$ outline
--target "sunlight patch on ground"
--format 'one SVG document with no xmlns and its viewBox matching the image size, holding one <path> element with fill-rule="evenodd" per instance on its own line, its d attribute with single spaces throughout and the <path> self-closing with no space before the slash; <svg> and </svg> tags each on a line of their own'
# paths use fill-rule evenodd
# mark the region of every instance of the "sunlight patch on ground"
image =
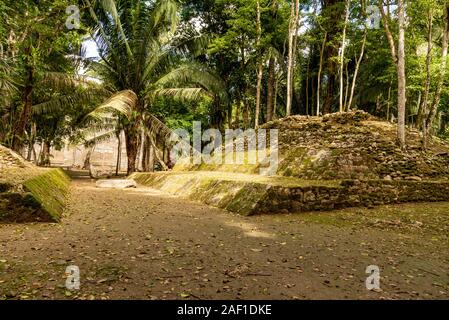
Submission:
<svg viewBox="0 0 449 320">
<path fill-rule="evenodd" d="M 271 233 L 258 230 L 258 228 L 255 224 L 251 223 L 243 222 L 235 222 L 229 221 L 224 223 L 227 224 L 225 225 L 232 227 L 240 229 L 244 234 L 245 236 L 259 238 L 274 239 L 275 235 Z"/>
</svg>

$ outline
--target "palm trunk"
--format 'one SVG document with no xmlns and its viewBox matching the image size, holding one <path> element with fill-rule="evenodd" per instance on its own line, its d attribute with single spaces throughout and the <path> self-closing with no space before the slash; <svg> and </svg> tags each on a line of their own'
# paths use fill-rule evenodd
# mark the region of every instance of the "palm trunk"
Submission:
<svg viewBox="0 0 449 320">
<path fill-rule="evenodd" d="M 139 149 L 139 135 L 138 126 L 134 123 L 133 123 L 126 127 L 125 128 L 125 132 L 126 150 L 127 154 L 128 164 L 127 174 L 129 175 L 137 171 L 136 164 L 137 156 Z"/>
<path fill-rule="evenodd" d="M 81 169 L 85 170 L 89 170 L 90 166 L 90 162 L 94 147 L 90 147 L 92 148 L 89 148 L 88 153 L 87 151 L 86 158 L 84 159 L 83 168 Z"/>
<path fill-rule="evenodd" d="M 121 135 L 121 130 L 119 134 L 117 134 L 118 143 L 117 152 L 116 170 L 116 176 L 120 175 L 119 174 L 120 169 L 121 165 L 121 153 L 122 148 Z"/>
</svg>

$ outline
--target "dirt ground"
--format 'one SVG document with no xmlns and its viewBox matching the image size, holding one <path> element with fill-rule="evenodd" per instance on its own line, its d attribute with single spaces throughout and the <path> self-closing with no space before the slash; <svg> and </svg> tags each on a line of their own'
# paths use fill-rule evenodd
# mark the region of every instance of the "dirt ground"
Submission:
<svg viewBox="0 0 449 320">
<path fill-rule="evenodd" d="M 71 200 L 61 224 L 0 225 L 0 299 L 449 299 L 449 203 L 420 204 L 379 207 L 375 209 L 351 209 L 333 212 L 244 217 L 181 199 L 146 188 L 123 190 L 97 189 L 90 179 L 79 177 L 74 180 Z M 80 291 L 68 291 L 65 286 L 65 270 L 71 264 L 80 268 L 81 286 Z M 380 290 L 368 291 L 365 285 L 366 269 L 370 264 L 380 267 Z"/>
</svg>

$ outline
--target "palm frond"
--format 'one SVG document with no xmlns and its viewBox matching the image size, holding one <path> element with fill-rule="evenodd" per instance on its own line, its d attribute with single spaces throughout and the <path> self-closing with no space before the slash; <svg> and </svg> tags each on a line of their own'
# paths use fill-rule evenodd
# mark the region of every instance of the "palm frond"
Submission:
<svg viewBox="0 0 449 320">
<path fill-rule="evenodd" d="M 115 130 L 109 130 L 111 131 L 107 131 L 100 134 L 87 139 L 84 141 L 84 145 L 87 147 L 92 147 L 96 145 L 100 144 L 104 142 L 107 142 L 116 137 L 116 133 Z"/>
<path fill-rule="evenodd" d="M 115 112 L 123 115 L 128 118 L 130 118 L 132 113 L 135 109 L 137 105 L 138 99 L 137 95 L 131 90 L 125 90 L 119 92 L 115 94 L 105 102 L 98 107 L 93 111 L 86 116 L 91 117 L 97 119 L 101 119 L 105 117 L 110 117 L 110 114 Z"/>
<path fill-rule="evenodd" d="M 209 69 L 196 63 L 187 63 L 171 71 L 154 83 L 155 88 L 147 88 L 148 92 L 156 90 L 159 88 L 176 87 L 181 84 L 189 83 L 200 87 L 214 96 L 218 96 L 222 101 L 226 103 L 230 100 L 226 90 L 226 86 L 220 77 L 215 74 Z"/>
<path fill-rule="evenodd" d="M 58 112 L 72 108 L 78 105 L 86 105 L 90 104 L 98 99 L 103 100 L 112 94 L 111 92 L 102 88 L 91 88 L 91 89 L 80 91 L 70 94 L 54 97 L 50 100 L 33 106 L 32 110 L 34 114 L 38 115 L 48 113 Z"/>
<path fill-rule="evenodd" d="M 153 27 L 156 27 L 162 23 L 170 22 L 171 32 L 174 34 L 176 31 L 177 25 L 179 21 L 178 10 L 178 6 L 175 0 L 163 0 L 157 2 L 155 9 L 154 7 L 153 22 Z"/>
<path fill-rule="evenodd" d="M 169 96 L 177 100 L 182 101 L 188 101 L 197 100 L 205 96 L 212 96 L 208 92 L 201 88 L 169 88 L 167 89 L 159 89 L 152 91 L 148 92 L 148 99 L 152 100 L 158 97 L 165 96 Z"/>
<path fill-rule="evenodd" d="M 125 44 L 130 59 L 133 55 L 132 51 L 130 47 L 120 19 L 119 13 L 118 13 L 116 4 L 114 0 L 99 0 L 101 4 L 101 5 L 106 12 L 106 13 L 110 14 L 114 21 L 118 30 L 118 31 L 122 38 L 122 40 Z"/>
<path fill-rule="evenodd" d="M 98 84 L 88 77 L 81 75 L 70 74 L 59 72 L 45 72 L 41 80 L 40 79 L 40 84 L 47 87 L 50 87 L 56 90 L 64 90 L 83 87 L 84 88 L 94 87 L 98 87 Z"/>
</svg>

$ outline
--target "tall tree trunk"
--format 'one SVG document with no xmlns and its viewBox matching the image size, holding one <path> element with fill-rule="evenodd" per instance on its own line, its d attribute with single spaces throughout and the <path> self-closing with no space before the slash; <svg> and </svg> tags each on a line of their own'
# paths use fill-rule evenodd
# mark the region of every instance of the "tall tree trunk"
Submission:
<svg viewBox="0 0 449 320">
<path fill-rule="evenodd" d="M 397 50 L 389 25 L 389 18 L 385 13 L 382 0 L 378 0 L 379 9 L 381 13 L 386 34 L 390 47 L 392 58 L 397 68 L 398 86 L 398 116 L 397 139 L 401 149 L 405 149 L 405 145 L 406 141 L 405 136 L 405 124 L 406 102 L 406 87 L 405 64 L 405 13 L 404 0 L 398 0 L 398 17 L 399 29 Z"/>
<path fill-rule="evenodd" d="M 399 26 L 398 49 L 398 114 L 398 125 L 397 132 L 399 144 L 401 149 L 405 149 L 406 144 L 405 129 L 406 105 L 406 85 L 405 62 L 405 13 L 404 0 L 398 0 L 398 14 Z"/>
<path fill-rule="evenodd" d="M 306 102 L 305 109 L 305 114 L 308 115 L 309 115 L 309 88 L 310 70 L 310 65 L 311 55 L 309 54 L 307 65 L 306 75 L 306 79 L 305 98 Z"/>
<path fill-rule="evenodd" d="M 274 121 L 277 117 L 276 113 L 277 111 L 277 106 L 278 88 L 278 80 L 279 79 L 275 78 L 274 93 L 273 111 L 273 119 Z"/>
<path fill-rule="evenodd" d="M 274 103 L 274 98 L 275 76 L 275 59 L 272 55 L 269 60 L 268 82 L 267 97 L 267 122 L 269 122 L 273 120 Z"/>
<path fill-rule="evenodd" d="M 95 147 L 96 146 L 93 146 L 89 148 L 85 158 L 84 161 L 82 169 L 85 170 L 89 170 L 90 166 L 90 162 L 93 151 Z"/>
<path fill-rule="evenodd" d="M 26 61 L 26 75 L 27 73 L 25 88 L 24 86 L 23 99 L 24 105 L 18 121 L 14 126 L 12 144 L 12 149 L 18 153 L 21 153 L 24 143 L 25 134 L 26 126 L 31 117 L 32 107 L 32 98 L 34 86 L 34 70 L 31 64 L 31 48 L 29 47 L 25 49 Z"/>
<path fill-rule="evenodd" d="M 363 59 L 366 45 L 367 35 L 367 28 L 365 27 L 364 37 L 363 37 L 361 50 L 356 65 L 352 81 L 351 89 L 348 103 L 347 107 L 348 111 L 352 106 L 356 83 L 360 66 Z"/>
<path fill-rule="evenodd" d="M 296 44 L 295 38 L 297 33 L 299 18 L 299 11 L 300 9 L 299 4 L 299 0 L 296 0 L 296 2 L 291 4 L 292 5 L 291 10 L 289 26 L 288 45 L 288 52 L 287 75 L 287 92 L 286 115 L 290 116 L 291 114 L 293 95 L 294 66 L 295 54 L 295 42 Z"/>
<path fill-rule="evenodd" d="M 39 165 L 42 166 L 46 166 L 46 167 L 50 166 L 51 162 L 50 161 L 50 157 L 51 143 L 46 139 L 44 139 L 43 144 L 42 151 L 40 156 Z"/>
<path fill-rule="evenodd" d="M 345 3 L 345 18 L 343 30 L 342 44 L 341 47 L 339 61 L 340 59 L 340 84 L 339 107 L 339 111 L 342 112 L 344 111 L 344 95 L 343 97 L 344 91 L 344 61 L 345 57 L 346 39 L 346 33 L 349 17 L 350 4 L 350 0 L 346 0 Z"/>
<path fill-rule="evenodd" d="M 136 122 L 132 122 L 132 123 L 125 127 L 124 131 L 125 133 L 125 138 L 127 157 L 128 163 L 127 174 L 129 175 L 137 171 L 136 164 L 137 156 L 139 149 L 139 137 L 140 133 L 139 131 L 139 127 Z"/>
<path fill-rule="evenodd" d="M 319 116 L 321 111 L 321 104 L 320 100 L 321 90 L 321 76 L 323 68 L 324 53 L 327 37 L 327 32 L 325 32 L 320 52 L 320 60 L 317 81 L 317 90 L 316 97 L 317 104 L 316 109 L 317 109 L 316 113 L 318 117 Z"/>
<path fill-rule="evenodd" d="M 422 100 L 418 108 L 418 120 L 417 118 L 418 125 L 422 130 L 422 145 L 424 150 L 428 149 L 427 148 L 427 138 L 426 121 L 428 110 L 428 103 L 430 90 L 431 80 L 431 64 L 432 60 L 433 36 L 432 38 L 433 30 L 433 14 L 432 10 L 429 5 L 427 25 L 428 29 L 427 40 L 427 45 L 426 68 L 426 79 L 424 95 Z"/>
<path fill-rule="evenodd" d="M 240 118 L 241 100 L 241 92 L 237 92 L 236 104 L 236 108 L 234 124 L 234 128 L 238 129 L 239 127 L 240 129 Z"/>
<path fill-rule="evenodd" d="M 258 62 L 257 73 L 257 80 L 256 97 L 255 120 L 255 128 L 258 128 L 259 124 L 260 111 L 261 99 L 261 88 L 263 73 L 263 61 L 262 57 L 260 57 Z M 257 46 L 257 50 L 261 50 L 260 45 L 262 32 L 261 23 L 261 15 L 260 2 L 258 1 L 256 2 L 257 6 L 257 20 L 256 25 L 257 23 L 257 40 L 256 44 Z"/>
<path fill-rule="evenodd" d="M 344 109 L 344 111 L 348 111 L 348 107 L 349 89 L 350 78 L 349 71 L 349 63 L 345 63 L 345 80 L 346 78 L 345 87 L 344 104 L 343 103 Z"/>
<path fill-rule="evenodd" d="M 338 46 L 336 39 L 336 35 L 341 34 L 342 30 L 341 18 L 345 13 L 341 4 L 343 4 L 345 0 L 323 0 L 323 14 L 326 18 L 326 22 L 324 28 L 327 32 L 328 38 L 326 43 L 325 58 L 327 69 L 327 83 L 326 92 L 322 108 L 322 113 L 325 114 L 331 113 L 333 110 L 338 70 L 338 59 L 339 57 Z"/>
<path fill-rule="evenodd" d="M 244 128 L 247 129 L 249 128 L 249 125 L 251 121 L 250 118 L 250 114 L 249 105 L 247 100 L 244 96 L 243 98 L 243 114 Z"/>
<path fill-rule="evenodd" d="M 387 121 L 391 121 L 390 117 L 390 113 L 391 97 L 392 85 L 392 81 L 390 81 L 389 89 L 388 90 L 387 107 Z"/>
<path fill-rule="evenodd" d="M 263 67 L 262 63 L 259 63 L 257 74 L 257 79 L 256 98 L 256 103 L 254 119 L 255 121 L 255 128 L 259 127 L 260 110 L 261 100 L 261 89 L 263 74 Z"/>
<path fill-rule="evenodd" d="M 149 145 L 148 162 L 148 168 L 149 172 L 154 172 L 154 167 L 155 151 L 153 146 L 149 137 L 148 138 Z"/>
<path fill-rule="evenodd" d="M 449 31 L 449 8 L 448 3 L 446 0 L 444 3 L 444 28 L 443 32 L 442 45 L 441 62 L 440 71 L 435 94 L 434 99 L 427 118 L 425 126 L 426 128 L 426 136 L 429 137 L 431 133 L 431 128 L 435 118 L 441 99 L 442 91 L 445 79 L 446 74 L 447 62 L 448 49 Z"/>
<path fill-rule="evenodd" d="M 118 142 L 117 151 L 116 172 L 116 176 L 120 175 L 119 174 L 120 169 L 121 165 L 121 161 L 122 147 L 121 134 L 121 130 L 117 135 Z"/>
</svg>

